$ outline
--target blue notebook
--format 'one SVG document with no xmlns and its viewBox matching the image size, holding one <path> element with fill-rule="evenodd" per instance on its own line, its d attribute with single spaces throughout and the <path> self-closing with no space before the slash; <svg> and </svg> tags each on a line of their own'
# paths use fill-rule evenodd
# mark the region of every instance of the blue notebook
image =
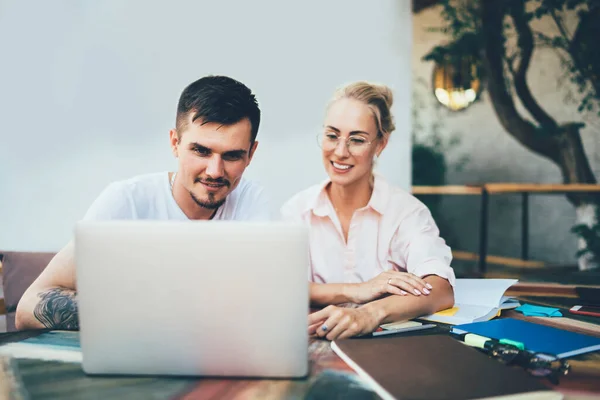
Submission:
<svg viewBox="0 0 600 400">
<path fill-rule="evenodd" d="M 559 329 L 521 320 L 509 318 L 503 318 L 494 320 L 467 324 L 457 325 L 452 328 L 452 332 L 457 334 L 472 333 L 486 337 L 496 339 L 508 339 L 520 342 L 524 344 L 526 350 L 533 352 L 541 352 L 553 354 L 560 358 L 565 358 L 584 353 L 600 350 L 600 338 Z"/>
</svg>

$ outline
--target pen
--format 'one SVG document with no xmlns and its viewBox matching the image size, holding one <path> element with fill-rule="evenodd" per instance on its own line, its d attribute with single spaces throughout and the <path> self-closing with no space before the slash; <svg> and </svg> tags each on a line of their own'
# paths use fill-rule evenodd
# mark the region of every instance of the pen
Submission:
<svg viewBox="0 0 600 400">
<path fill-rule="evenodd" d="M 422 330 L 433 328 L 437 326 L 436 324 L 426 324 L 422 325 L 416 326 L 388 330 L 376 331 L 370 334 L 364 336 L 369 337 L 376 337 L 380 336 L 406 332 Z"/>
</svg>

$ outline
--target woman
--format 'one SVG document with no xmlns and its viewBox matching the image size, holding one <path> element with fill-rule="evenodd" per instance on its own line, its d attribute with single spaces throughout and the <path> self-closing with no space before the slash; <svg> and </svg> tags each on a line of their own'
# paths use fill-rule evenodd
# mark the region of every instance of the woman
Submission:
<svg viewBox="0 0 600 400">
<path fill-rule="evenodd" d="M 283 219 L 301 220 L 309 224 L 311 261 L 309 274 L 311 304 L 328 307 L 309 315 L 309 333 L 331 340 L 370 333 L 384 323 L 418 317 L 451 307 L 454 303 L 453 287 L 455 276 L 450 266 L 451 250 L 439 236 L 439 231 L 427 207 L 408 193 L 386 182 L 384 178 L 372 172 L 375 162 L 385 148 L 390 135 L 395 129 L 391 113 L 392 95 L 390 88 L 365 82 L 356 82 L 338 90 L 328 106 L 323 130 L 318 136 L 325 168 L 329 178 L 323 183 L 304 190 L 293 197 L 282 207 Z M 343 303 L 363 304 L 357 308 L 337 307 Z"/>
</svg>

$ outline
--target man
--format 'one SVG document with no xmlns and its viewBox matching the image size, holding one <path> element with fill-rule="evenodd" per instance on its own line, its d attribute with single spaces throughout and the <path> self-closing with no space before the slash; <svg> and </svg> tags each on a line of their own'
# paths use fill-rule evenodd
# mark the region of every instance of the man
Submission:
<svg viewBox="0 0 600 400">
<path fill-rule="evenodd" d="M 184 89 L 179 101 L 176 118 L 176 127 L 169 132 L 171 149 L 178 161 L 178 171 L 143 175 L 110 184 L 93 203 L 86 214 L 83 220 L 139 219 L 168 220 L 261 220 L 270 219 L 268 203 L 261 188 L 241 177 L 252 158 L 258 145 L 256 141 L 260 120 L 260 110 L 254 96 L 246 86 L 236 80 L 222 76 L 209 76 L 197 80 Z M 52 260 L 35 282 L 27 289 L 18 305 L 16 315 L 16 328 L 21 329 L 78 329 L 74 252 L 74 245 L 71 240 Z"/>
</svg>

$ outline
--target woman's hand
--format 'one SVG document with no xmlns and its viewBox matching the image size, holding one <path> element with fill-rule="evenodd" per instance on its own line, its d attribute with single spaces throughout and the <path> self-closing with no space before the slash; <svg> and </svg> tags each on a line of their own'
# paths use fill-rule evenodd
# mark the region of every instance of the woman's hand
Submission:
<svg viewBox="0 0 600 400">
<path fill-rule="evenodd" d="M 413 274 L 404 272 L 394 271 L 387 271 L 380 274 L 374 278 L 364 283 L 355 284 L 350 292 L 350 297 L 354 303 L 363 304 L 379 298 L 387 294 L 392 294 L 405 296 L 409 294 L 418 296 L 423 295 L 429 295 L 432 287 L 429 283 Z"/>
<path fill-rule="evenodd" d="M 308 320 L 308 332 L 310 336 L 324 337 L 329 340 L 339 339 L 371 333 L 379 327 L 380 323 L 377 316 L 372 312 L 364 307 L 356 308 L 346 308 L 334 306 L 329 306 L 325 308 L 309 315 Z"/>
</svg>

